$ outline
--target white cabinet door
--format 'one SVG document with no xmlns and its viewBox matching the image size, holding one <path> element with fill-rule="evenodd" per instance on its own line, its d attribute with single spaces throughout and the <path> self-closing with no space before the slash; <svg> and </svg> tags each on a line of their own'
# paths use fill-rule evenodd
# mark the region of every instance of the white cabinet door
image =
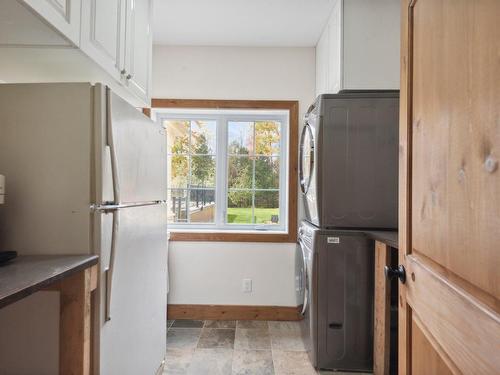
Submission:
<svg viewBox="0 0 500 375">
<path fill-rule="evenodd" d="M 125 61 L 125 78 L 127 87 L 136 95 L 148 104 L 150 103 L 151 71 L 152 35 L 151 27 L 152 5 L 151 0 L 127 0 L 127 19 L 126 38 Z"/>
<path fill-rule="evenodd" d="M 400 0 L 359 0 L 355 1 L 343 1 L 343 85 L 345 89 L 399 89 L 400 65 L 400 20 L 401 4 Z"/>
<path fill-rule="evenodd" d="M 327 90 L 328 76 L 328 57 L 329 53 L 328 48 L 328 39 L 329 35 L 328 30 L 328 24 L 325 29 L 320 38 L 316 47 L 316 95 L 324 94 Z"/>
<path fill-rule="evenodd" d="M 327 69 L 328 73 L 328 80 L 326 89 L 328 93 L 337 93 L 342 87 L 342 43 L 341 39 L 342 35 L 342 26 L 341 9 L 342 3 L 341 1 L 337 1 L 332 11 L 328 25 L 328 65 Z"/>
<path fill-rule="evenodd" d="M 80 22 L 81 0 L 22 0 L 27 5 L 73 43 L 78 47 L 80 43 Z"/>
<path fill-rule="evenodd" d="M 325 27 L 316 47 L 316 91 L 317 95 L 328 93 L 337 93 L 342 87 L 342 7 L 342 1 L 338 0 L 335 4 L 327 24 Z"/>
<path fill-rule="evenodd" d="M 85 0 L 82 5 L 82 20 L 81 49 L 104 69 L 108 73 L 117 80 L 121 80 L 121 72 L 124 68 L 125 46 L 125 20 L 126 0 Z"/>
</svg>

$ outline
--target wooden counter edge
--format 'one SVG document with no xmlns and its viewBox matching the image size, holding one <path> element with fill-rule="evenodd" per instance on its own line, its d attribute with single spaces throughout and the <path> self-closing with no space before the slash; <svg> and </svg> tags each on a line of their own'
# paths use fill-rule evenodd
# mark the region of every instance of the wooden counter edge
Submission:
<svg viewBox="0 0 500 375">
<path fill-rule="evenodd" d="M 374 361 L 374 366 L 373 371 L 374 375 L 389 375 L 390 365 L 389 361 L 390 357 L 390 286 L 388 281 L 385 276 L 384 269 L 385 266 L 390 266 L 391 251 L 391 247 L 387 244 L 379 241 L 375 241 L 375 261 L 374 304 L 374 351 L 373 355 Z"/>
</svg>

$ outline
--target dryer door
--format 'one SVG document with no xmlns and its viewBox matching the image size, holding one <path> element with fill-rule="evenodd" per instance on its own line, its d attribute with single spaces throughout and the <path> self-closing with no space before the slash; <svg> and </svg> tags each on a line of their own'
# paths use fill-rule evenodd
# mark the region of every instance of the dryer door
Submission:
<svg viewBox="0 0 500 375">
<path fill-rule="evenodd" d="M 300 167 L 299 171 L 300 177 L 300 184 L 302 193 L 307 194 L 310 186 L 312 173 L 314 166 L 314 144 L 313 135 L 310 124 L 306 122 L 301 135 L 300 148 Z"/>
<path fill-rule="evenodd" d="M 315 118 L 309 118 L 306 122 L 302 131 L 300 143 L 299 174 L 301 190 L 304 198 L 304 202 L 306 213 L 306 218 L 314 224 L 318 224 L 318 209 L 316 189 L 316 163 L 314 130 L 313 126 L 310 122 L 315 121 Z"/>
</svg>

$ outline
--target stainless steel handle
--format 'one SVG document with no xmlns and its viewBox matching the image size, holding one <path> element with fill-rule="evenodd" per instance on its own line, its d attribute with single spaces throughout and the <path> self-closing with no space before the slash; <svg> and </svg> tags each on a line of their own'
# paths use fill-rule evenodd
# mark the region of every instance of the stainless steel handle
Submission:
<svg viewBox="0 0 500 375">
<path fill-rule="evenodd" d="M 114 202 L 121 203 L 120 192 L 118 170 L 118 165 L 115 145 L 114 143 L 112 127 L 111 99 L 111 93 L 109 88 L 106 89 L 107 99 L 107 144 L 110 148 L 111 166 L 112 172 L 113 184 Z"/>
<path fill-rule="evenodd" d="M 113 214 L 112 235 L 110 257 L 109 264 L 105 272 L 106 291 L 105 296 L 105 321 L 111 320 L 111 300 L 112 294 L 113 274 L 116 255 L 116 250 L 118 241 L 119 225 L 119 211 L 115 210 Z"/>
<path fill-rule="evenodd" d="M 302 240 L 299 239 L 299 245 L 301 248 L 302 253 L 303 257 L 304 269 L 304 298 L 301 313 L 302 316 L 304 316 L 306 312 L 308 306 L 309 292 L 308 288 L 309 286 L 309 277 L 307 267 L 307 261 L 305 253 L 304 246 L 305 246 Z"/>
<path fill-rule="evenodd" d="M 162 200 L 155 201 L 148 202 L 126 203 L 117 203 L 111 202 L 104 204 L 95 204 L 90 207 L 92 211 L 110 212 L 115 211 L 120 209 L 136 207 L 150 206 L 155 205 L 166 204 L 166 201 Z"/>
</svg>

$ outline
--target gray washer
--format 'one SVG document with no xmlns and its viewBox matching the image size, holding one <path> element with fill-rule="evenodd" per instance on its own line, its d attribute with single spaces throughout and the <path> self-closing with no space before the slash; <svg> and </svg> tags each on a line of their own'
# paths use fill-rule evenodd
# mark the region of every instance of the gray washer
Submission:
<svg viewBox="0 0 500 375">
<path fill-rule="evenodd" d="M 302 333 L 306 349 L 314 367 L 324 369 L 371 372 L 373 368 L 373 318 L 374 262 L 373 241 L 367 238 L 363 232 L 347 230 L 321 230 L 303 220 L 299 232 L 299 245 L 303 255 L 304 269 L 302 277 L 304 290 Z"/>
<path fill-rule="evenodd" d="M 397 228 L 398 195 L 398 145 L 399 91 L 352 91 L 338 94 L 320 95 L 305 116 L 305 122 L 301 137 L 299 171 L 302 194 L 306 211 L 306 219 L 320 228 L 371 229 L 390 229 Z"/>
</svg>

